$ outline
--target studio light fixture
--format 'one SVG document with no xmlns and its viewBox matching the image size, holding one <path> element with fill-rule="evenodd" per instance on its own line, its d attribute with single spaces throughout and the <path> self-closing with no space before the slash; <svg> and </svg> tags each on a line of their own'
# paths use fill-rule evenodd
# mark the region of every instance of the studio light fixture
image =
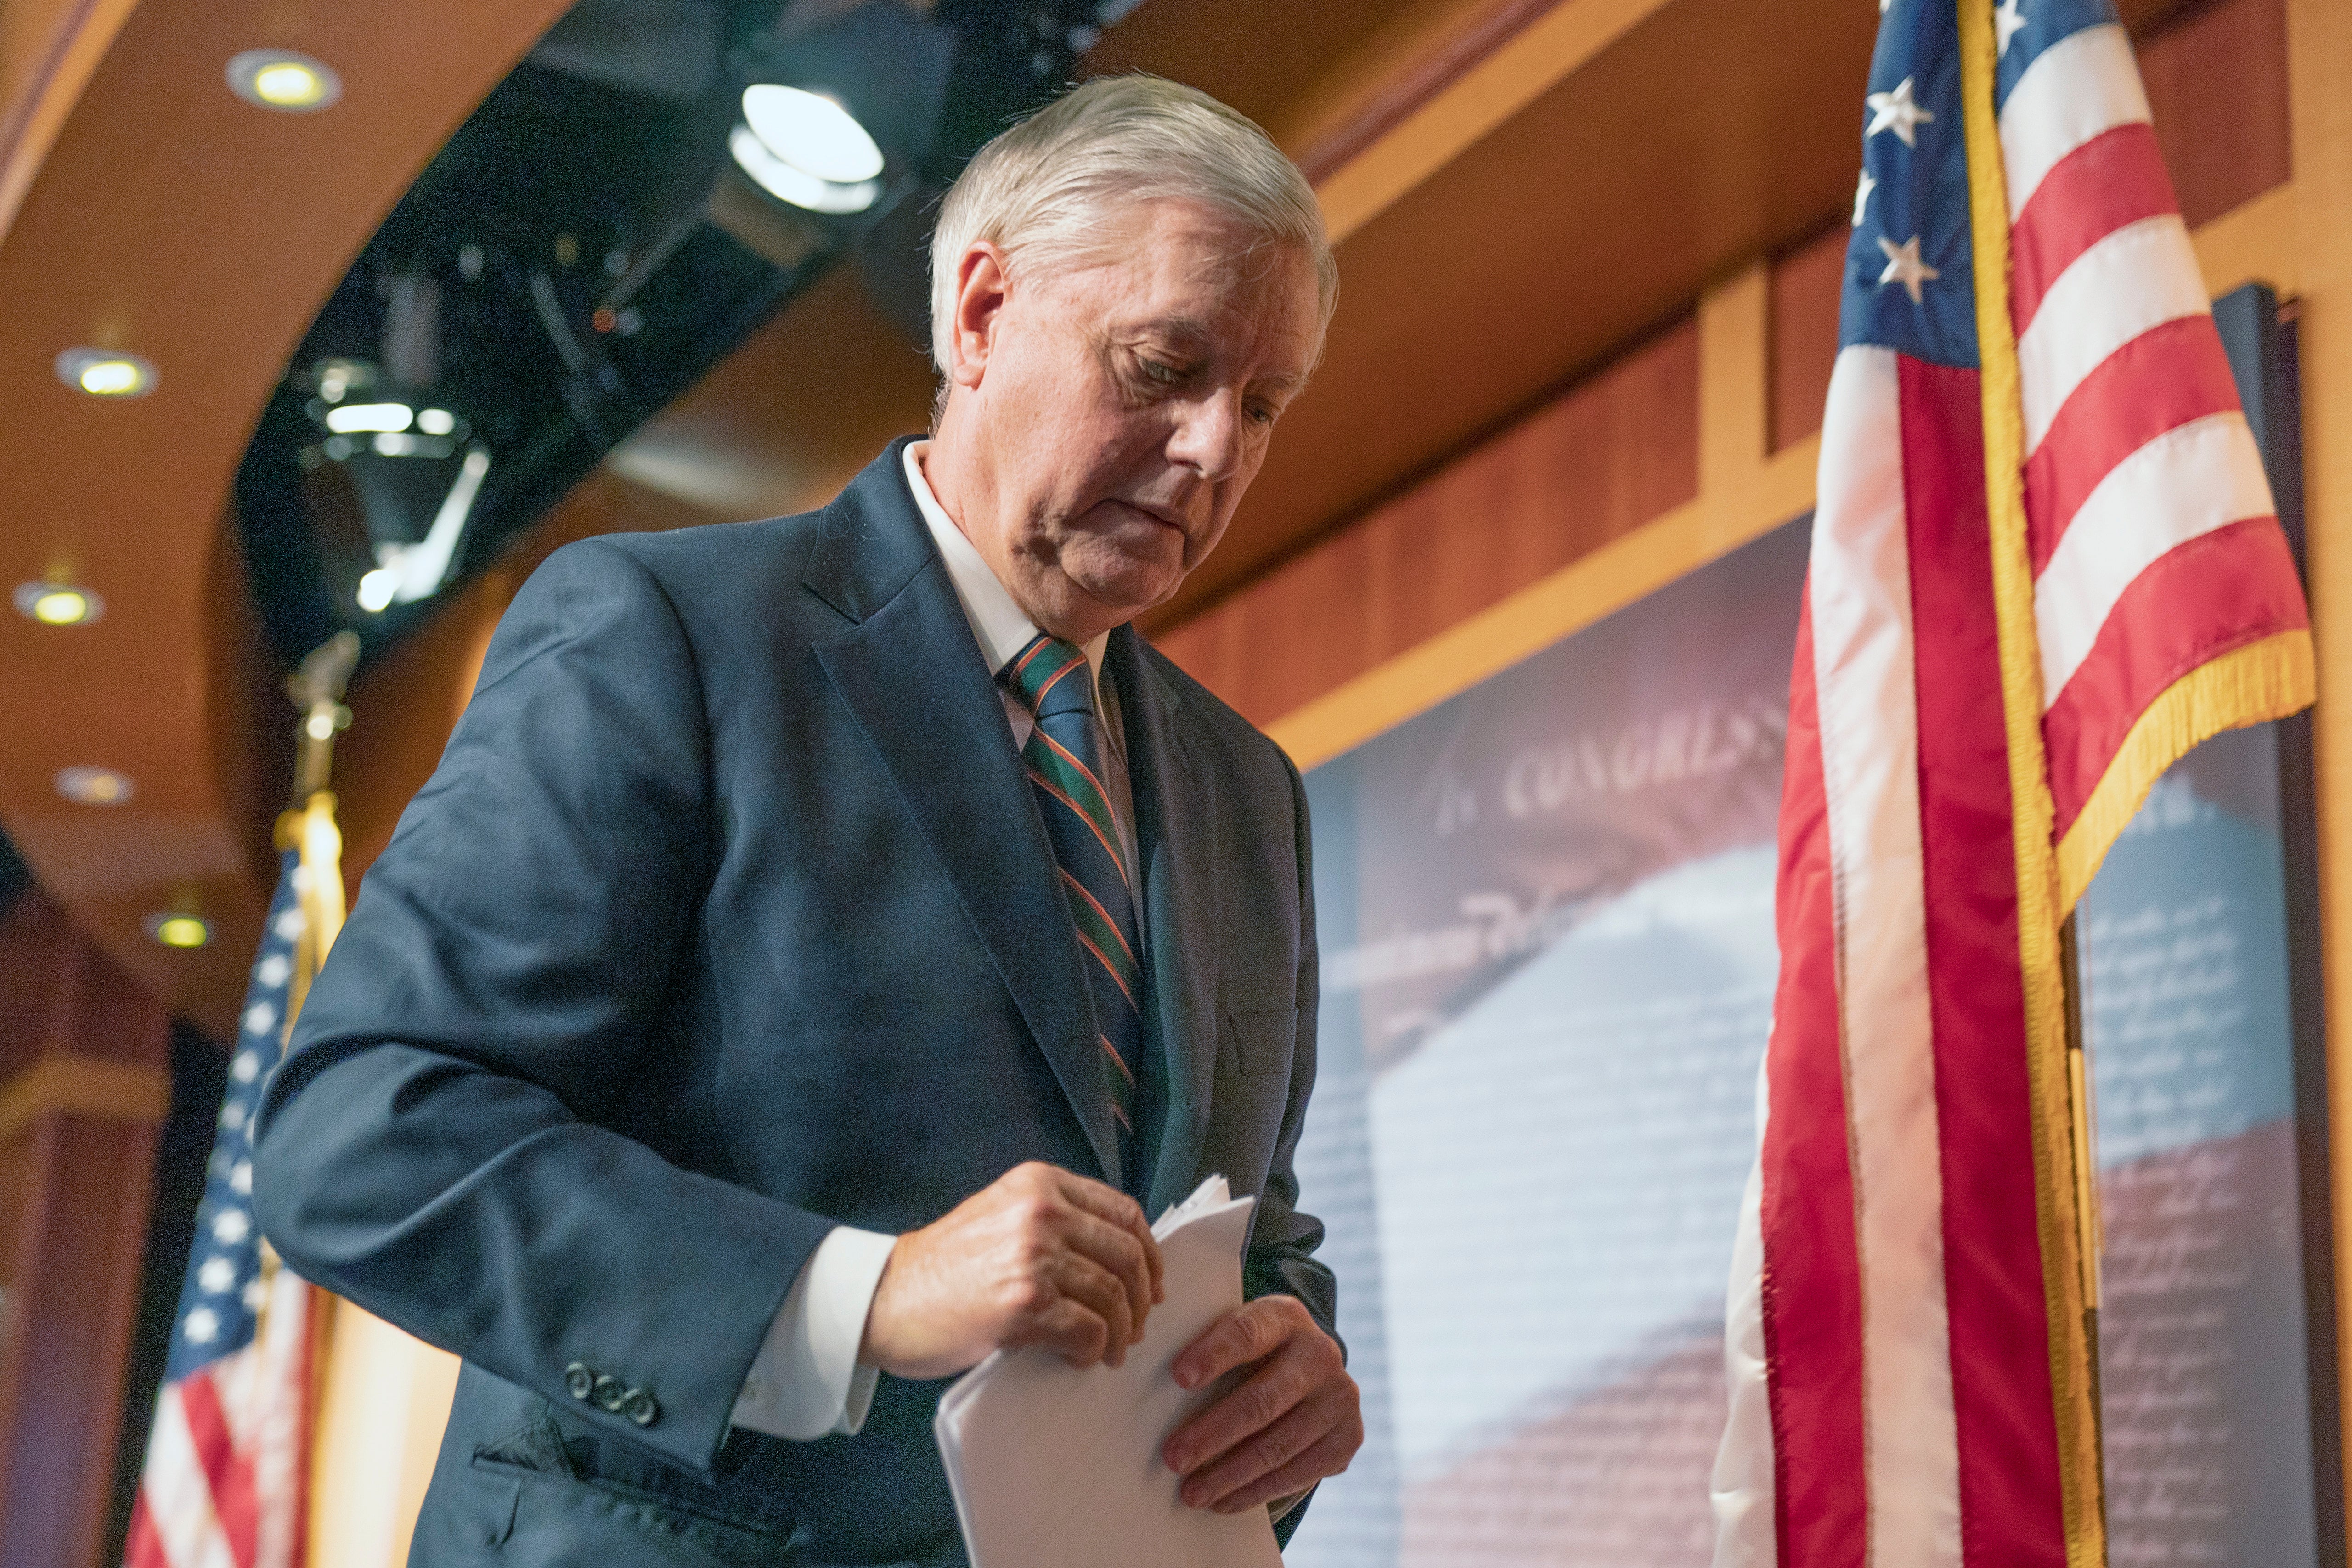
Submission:
<svg viewBox="0 0 2352 1568">
<path fill-rule="evenodd" d="M 128 776 L 113 769 L 98 766 L 80 765 L 62 769 L 55 775 L 54 786 L 60 797 L 76 804 L 103 806 L 120 805 L 128 803 L 135 795 L 134 784 Z"/>
<path fill-rule="evenodd" d="M 763 145 L 779 158 L 817 178 L 835 184 L 855 184 L 879 177 L 886 163 L 878 146 L 864 126 L 838 101 L 824 94 L 770 82 L 747 87 L 740 100 L 745 121 Z"/>
<path fill-rule="evenodd" d="M 407 404 L 394 402 L 341 405 L 327 410 L 323 422 L 330 431 L 339 434 L 371 432 L 395 433 L 408 431 L 415 417 L 414 411 Z"/>
<path fill-rule="evenodd" d="M 729 149 L 739 167 L 772 196 L 808 210 L 835 216 L 863 212 L 878 199 L 885 158 L 873 136 L 844 106 L 824 94 L 774 83 L 757 83 L 744 89 L 741 100 L 743 120 L 730 135 Z"/>
<path fill-rule="evenodd" d="M 53 363 L 57 376 L 67 385 L 89 395 L 106 398 L 141 397 L 152 390 L 158 378 L 153 363 L 136 354 L 89 347 L 77 347 L 61 352 Z"/>
<path fill-rule="evenodd" d="M 376 550 L 379 564 L 362 577 L 356 588 L 355 602 L 366 614 L 380 614 L 395 603 L 412 603 L 436 594 L 448 576 L 458 540 L 466 526 L 491 461 L 488 448 L 477 445 L 469 449 L 425 536 L 414 545 L 379 544 Z"/>
<path fill-rule="evenodd" d="M 253 49 L 239 53 L 228 61 L 225 73 L 228 87 L 241 99 L 258 107 L 284 112 L 310 112 L 330 107 L 341 97 L 341 82 L 331 68 L 310 57 L 285 49 Z"/>
<path fill-rule="evenodd" d="M 103 601 L 93 591 L 51 581 L 22 584 L 14 592 L 14 602 L 19 613 L 44 626 L 61 626 L 89 624 L 103 615 Z"/>
<path fill-rule="evenodd" d="M 199 916 L 183 911 L 152 914 L 147 919 L 146 927 L 150 938 L 164 947 L 182 950 L 199 949 L 208 944 L 210 934 L 208 923 Z"/>
</svg>

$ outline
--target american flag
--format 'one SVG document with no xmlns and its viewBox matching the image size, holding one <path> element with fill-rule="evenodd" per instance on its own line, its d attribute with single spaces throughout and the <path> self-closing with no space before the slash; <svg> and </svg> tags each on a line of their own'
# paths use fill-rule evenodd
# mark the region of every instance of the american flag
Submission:
<svg viewBox="0 0 2352 1568">
<path fill-rule="evenodd" d="M 2097 1287 L 2080 1054 L 2068 1042 L 2060 925 L 2154 779 L 2202 738 L 2306 706 L 2314 681 L 2305 605 L 2157 144 L 2129 41 L 2102 0 L 1881 0 L 1834 370 L 1825 410 L 1811 568 L 1792 685 L 1778 915 L 1782 970 L 1759 1096 L 1760 1152 L 1738 1239 L 1727 1326 L 1731 1408 L 1715 1480 L 1718 1568 L 2084 1568 L 2105 1562 L 2091 1325 Z"/>
<path fill-rule="evenodd" d="M 268 1254 L 253 1217 L 249 1126 L 264 1081 L 279 1059 L 298 973 L 310 961 L 300 884 L 309 879 L 298 850 L 289 847 L 246 999 L 167 1363 L 126 1546 L 125 1568 L 294 1568 L 304 1557 L 313 1289 Z"/>
</svg>

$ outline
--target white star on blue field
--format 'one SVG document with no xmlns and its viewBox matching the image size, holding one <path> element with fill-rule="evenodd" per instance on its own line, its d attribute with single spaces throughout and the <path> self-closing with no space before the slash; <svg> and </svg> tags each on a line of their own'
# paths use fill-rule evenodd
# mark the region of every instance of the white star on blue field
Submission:
<svg viewBox="0 0 2352 1568">
<path fill-rule="evenodd" d="M 166 1373 L 174 1382 L 250 1342 L 266 1293 L 260 1268 L 260 1238 L 252 1210 L 251 1122 L 264 1083 L 282 1055 L 282 1028 L 297 942 L 305 924 L 293 882 L 299 856 L 289 851 L 247 992 L 196 1224 L 196 1233 L 182 1291 Z"/>
</svg>

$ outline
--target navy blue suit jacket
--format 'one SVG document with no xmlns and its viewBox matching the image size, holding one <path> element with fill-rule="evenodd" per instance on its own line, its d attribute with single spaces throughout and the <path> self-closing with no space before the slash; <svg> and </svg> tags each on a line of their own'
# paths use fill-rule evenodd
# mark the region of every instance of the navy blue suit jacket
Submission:
<svg viewBox="0 0 2352 1568">
<path fill-rule="evenodd" d="M 1148 1047 L 1163 1052 L 1166 1110 L 1148 1171 L 1121 1171 L 1077 948 L 998 694 L 891 447 L 823 511 L 775 521 L 592 540 L 556 552 L 508 609 L 445 757 L 369 874 L 257 1119 L 256 1201 L 266 1232 L 294 1268 L 466 1362 L 412 1562 L 531 1564 L 960 1563 L 963 1554 L 929 1425 L 942 1384 L 883 1380 L 862 1433 L 797 1444 L 730 1427 L 730 1410 L 788 1286 L 835 1223 L 896 1234 L 929 1223 L 1021 1162 L 1043 1159 L 1147 1194 L 1153 1214 L 1214 1173 L 1260 1199 L 1244 1270 L 1248 1291 L 1295 1293 L 1329 1328 L 1335 1286 L 1313 1253 L 1322 1227 L 1297 1209 L 1291 1158 L 1313 1078 L 1317 991 L 1306 804 L 1295 769 L 1269 741 L 1127 629 L 1113 634 L 1104 665 L 1121 704 L 1137 809 L 1148 953 Z"/>
</svg>

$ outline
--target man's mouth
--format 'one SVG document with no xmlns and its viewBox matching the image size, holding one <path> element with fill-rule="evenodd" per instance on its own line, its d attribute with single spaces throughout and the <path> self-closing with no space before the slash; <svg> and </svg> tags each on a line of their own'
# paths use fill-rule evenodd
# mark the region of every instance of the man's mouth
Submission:
<svg viewBox="0 0 2352 1568">
<path fill-rule="evenodd" d="M 1187 531 L 1184 524 L 1173 510 L 1146 502 L 1129 500 L 1122 500 L 1118 503 L 1126 508 L 1180 533 Z"/>
</svg>

